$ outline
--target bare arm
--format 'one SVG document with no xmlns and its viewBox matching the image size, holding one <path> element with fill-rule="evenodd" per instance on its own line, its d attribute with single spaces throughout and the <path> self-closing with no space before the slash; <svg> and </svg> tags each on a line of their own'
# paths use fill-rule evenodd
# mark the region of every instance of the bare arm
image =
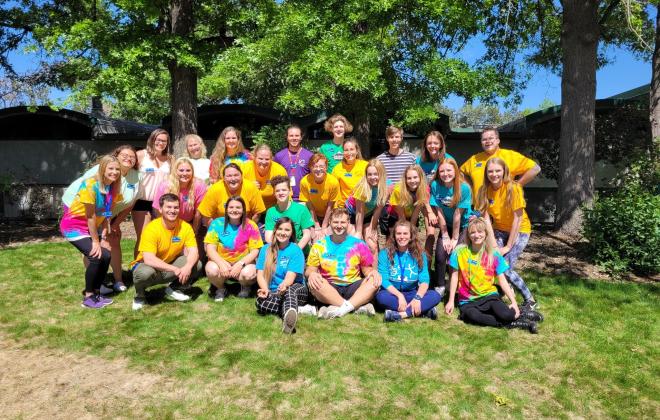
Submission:
<svg viewBox="0 0 660 420">
<path fill-rule="evenodd" d="M 449 296 L 447 304 L 445 306 L 445 311 L 447 315 L 451 315 L 454 309 L 455 296 L 458 284 L 458 271 L 454 270 L 451 275 L 449 292 Z"/>
<path fill-rule="evenodd" d="M 299 242 L 298 241 L 298 246 L 302 249 L 304 249 L 310 241 L 311 239 L 311 232 L 310 228 L 306 228 L 308 229 L 303 229 L 303 233 Z"/>
<path fill-rule="evenodd" d="M 521 186 L 523 186 L 534 180 L 541 170 L 540 166 L 538 164 L 533 167 L 524 173 L 517 181 Z"/>
<path fill-rule="evenodd" d="M 364 238 L 363 237 L 364 213 L 365 209 L 364 202 L 356 199 L 356 223 L 355 230 L 356 228 L 355 236 L 360 239 Z"/>
</svg>

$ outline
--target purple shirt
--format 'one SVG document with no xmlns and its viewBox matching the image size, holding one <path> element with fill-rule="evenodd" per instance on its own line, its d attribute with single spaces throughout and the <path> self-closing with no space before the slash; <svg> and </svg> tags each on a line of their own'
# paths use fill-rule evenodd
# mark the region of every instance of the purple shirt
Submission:
<svg viewBox="0 0 660 420">
<path fill-rule="evenodd" d="M 293 201 L 299 201 L 300 185 L 302 178 L 310 172 L 308 165 L 313 153 L 305 148 L 301 148 L 296 154 L 292 153 L 288 148 L 288 147 L 276 153 L 273 160 L 283 166 L 292 180 L 291 185 L 292 185 Z"/>
</svg>

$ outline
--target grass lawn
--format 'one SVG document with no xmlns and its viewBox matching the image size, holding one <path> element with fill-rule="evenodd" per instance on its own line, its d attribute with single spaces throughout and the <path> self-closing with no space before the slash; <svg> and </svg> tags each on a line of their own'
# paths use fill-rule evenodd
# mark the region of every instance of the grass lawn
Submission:
<svg viewBox="0 0 660 420">
<path fill-rule="evenodd" d="M 14 339 L 22 350 L 44 349 L 125 361 L 130 372 L 163 375 L 176 391 L 141 398 L 138 404 L 123 404 L 121 398 L 89 411 L 98 416 L 150 416 L 159 418 L 194 417 L 348 417 L 352 418 L 453 417 L 575 417 L 660 418 L 659 313 L 659 285 L 598 282 L 526 272 L 524 277 L 540 303 L 545 319 L 537 336 L 520 330 L 503 330 L 470 326 L 444 314 L 436 321 L 422 319 L 396 324 L 382 324 L 382 315 L 373 318 L 351 315 L 339 320 L 322 321 L 302 316 L 295 335 L 283 336 L 278 318 L 257 316 L 253 299 L 242 300 L 232 297 L 217 305 L 205 296 L 208 283 L 204 278 L 196 284 L 204 293 L 190 303 L 162 302 L 135 314 L 130 307 L 134 291 L 117 296 L 114 304 L 100 311 L 84 310 L 79 304 L 84 281 L 80 254 L 67 243 L 29 245 L 0 251 L 0 339 Z M 132 250 L 134 242 L 126 240 L 123 250 Z"/>
</svg>

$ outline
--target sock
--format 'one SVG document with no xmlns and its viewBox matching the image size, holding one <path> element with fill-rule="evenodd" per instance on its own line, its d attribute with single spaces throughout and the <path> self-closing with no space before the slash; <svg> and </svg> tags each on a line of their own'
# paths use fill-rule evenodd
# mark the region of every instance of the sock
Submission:
<svg viewBox="0 0 660 420">
<path fill-rule="evenodd" d="M 344 301 L 341 306 L 337 307 L 337 308 L 330 311 L 332 313 L 331 317 L 340 317 L 345 315 L 351 312 L 354 308 L 352 304 L 347 300 L 344 300 Z"/>
</svg>

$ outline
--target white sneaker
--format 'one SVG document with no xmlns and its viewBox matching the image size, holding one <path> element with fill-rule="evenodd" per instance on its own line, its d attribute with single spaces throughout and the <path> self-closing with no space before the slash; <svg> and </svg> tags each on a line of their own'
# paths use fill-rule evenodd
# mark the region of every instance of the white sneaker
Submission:
<svg viewBox="0 0 660 420">
<path fill-rule="evenodd" d="M 137 311 L 141 310 L 144 306 L 145 305 L 145 301 L 143 300 L 134 299 L 132 303 L 132 309 L 133 311 Z"/>
<path fill-rule="evenodd" d="M 247 298 L 250 296 L 251 290 L 251 286 L 241 286 L 241 290 L 240 291 L 237 295 L 238 298 Z"/>
<path fill-rule="evenodd" d="M 345 310 L 341 307 L 333 306 L 329 306 L 325 318 L 328 319 L 339 318 L 345 315 L 347 315 L 346 314 Z"/>
<path fill-rule="evenodd" d="M 317 309 L 315 306 L 307 304 L 308 305 L 300 306 L 298 308 L 298 313 L 302 315 L 307 315 L 316 316 L 317 314 Z"/>
<path fill-rule="evenodd" d="M 103 283 L 100 288 L 100 294 L 105 295 L 114 293 L 114 290 L 105 286 Z"/>
<path fill-rule="evenodd" d="M 370 317 L 375 315 L 376 313 L 373 304 L 369 303 L 366 304 L 361 306 L 357 309 L 356 309 L 354 313 L 357 314 L 362 314 L 366 315 Z"/>
<path fill-rule="evenodd" d="M 331 305 L 329 306 L 323 306 L 319 309 L 317 314 L 317 318 L 322 319 L 329 319 L 330 317 L 329 315 L 330 311 L 333 311 L 339 308 L 336 306 Z"/>
<path fill-rule="evenodd" d="M 295 328 L 297 322 L 298 312 L 293 308 L 289 308 L 286 312 L 283 317 L 282 332 L 286 334 L 292 334 Z"/>
<path fill-rule="evenodd" d="M 168 286 L 165 290 L 166 295 L 174 300 L 181 302 L 190 300 L 190 297 L 179 291 L 175 290 Z"/>
<path fill-rule="evenodd" d="M 217 302 L 221 302 L 225 299 L 227 292 L 228 291 L 224 288 L 220 289 L 217 289 L 214 296 L 214 301 Z"/>
</svg>

